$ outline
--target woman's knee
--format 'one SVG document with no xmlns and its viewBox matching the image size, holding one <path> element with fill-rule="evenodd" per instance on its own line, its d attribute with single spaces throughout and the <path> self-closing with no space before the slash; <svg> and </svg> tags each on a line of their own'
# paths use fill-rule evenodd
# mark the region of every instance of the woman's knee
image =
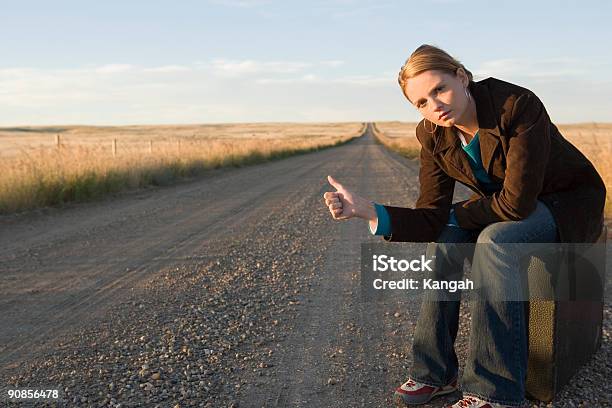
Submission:
<svg viewBox="0 0 612 408">
<path fill-rule="evenodd" d="M 556 224 L 551 212 L 543 203 L 538 202 L 537 208 L 530 216 L 523 220 L 517 221 L 504 221 L 493 223 L 485 227 L 479 234 L 476 241 L 478 243 L 498 244 L 505 243 L 532 242 L 547 242 L 551 240 L 554 242 L 554 238 L 557 234 Z"/>
<path fill-rule="evenodd" d="M 493 244 L 494 243 L 502 243 L 506 241 L 505 233 L 506 229 L 504 224 L 503 226 L 502 223 L 493 223 L 484 228 L 479 234 L 476 242 L 479 243 Z"/>
</svg>

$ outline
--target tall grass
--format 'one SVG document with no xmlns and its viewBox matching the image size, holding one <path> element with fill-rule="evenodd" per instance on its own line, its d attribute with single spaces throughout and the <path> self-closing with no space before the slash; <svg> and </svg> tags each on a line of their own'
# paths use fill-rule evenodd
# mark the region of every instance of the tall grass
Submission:
<svg viewBox="0 0 612 408">
<path fill-rule="evenodd" d="M 580 150 L 593 164 L 604 181 L 607 191 L 605 214 L 606 218 L 612 218 L 612 124 L 602 123 L 584 123 L 582 124 L 559 125 L 558 128 L 562 135 Z M 381 143 L 407 157 L 412 158 L 418 157 L 420 150 L 420 145 L 415 136 L 416 123 L 394 122 L 377 122 L 375 126 L 375 136 Z"/>
<path fill-rule="evenodd" d="M 20 152 L 3 158 L 0 162 L 0 213 L 11 213 L 46 206 L 52 206 L 68 202 L 94 199 L 111 193 L 148 186 L 165 185 L 181 179 L 195 177 L 211 169 L 232 166 L 239 167 L 313 151 L 345 143 L 361 134 L 364 129 L 364 125 L 352 124 L 347 132 L 347 126 L 307 137 L 250 137 L 215 139 L 211 137 L 205 139 L 157 140 L 151 150 L 135 145 L 117 150 L 115 157 L 111 154 L 108 143 L 103 147 L 92 145 L 70 145 L 57 148 L 20 148 Z"/>
<path fill-rule="evenodd" d="M 579 149 L 593 164 L 602 178 L 606 186 L 607 193 L 606 197 L 605 216 L 612 219 L 612 124 L 604 123 L 586 123 L 584 124 L 560 125 L 558 127 L 563 136 Z"/>
<path fill-rule="evenodd" d="M 385 122 L 383 123 L 376 123 L 374 126 L 374 135 L 377 140 L 384 145 L 392 150 L 397 152 L 402 155 L 409 158 L 418 158 L 420 151 L 420 144 L 416 138 L 415 134 L 416 124 L 397 122 Z"/>
</svg>

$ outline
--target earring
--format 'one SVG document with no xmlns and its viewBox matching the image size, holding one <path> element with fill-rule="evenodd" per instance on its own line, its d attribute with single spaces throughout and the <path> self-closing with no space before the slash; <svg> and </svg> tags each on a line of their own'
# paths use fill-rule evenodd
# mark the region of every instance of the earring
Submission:
<svg viewBox="0 0 612 408">
<path fill-rule="evenodd" d="M 433 124 L 436 126 L 432 129 L 434 130 L 428 130 L 426 126 L 427 120 L 425 120 L 424 124 L 425 130 L 429 133 L 434 133 L 437 129 L 438 124 L 437 126 L 437 124 Z M 432 122 L 431 122 L 429 123 L 434 123 Z"/>
<path fill-rule="evenodd" d="M 465 88 L 464 89 L 466 96 L 466 97 L 469 101 L 471 97 L 468 91 L 467 87 Z"/>
</svg>

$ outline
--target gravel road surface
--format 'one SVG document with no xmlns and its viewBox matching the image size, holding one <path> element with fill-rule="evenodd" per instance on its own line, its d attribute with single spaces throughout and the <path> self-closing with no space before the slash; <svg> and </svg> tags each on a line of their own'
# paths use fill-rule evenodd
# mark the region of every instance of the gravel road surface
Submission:
<svg viewBox="0 0 612 408">
<path fill-rule="evenodd" d="M 0 406 L 190 407 L 391 407 L 393 389 L 405 380 L 411 361 L 410 348 L 419 305 L 364 304 L 360 297 L 360 243 L 382 241 L 370 235 L 364 220 L 332 221 L 321 196 L 332 188 L 325 182 L 328 173 L 358 193 L 382 203 L 412 206 L 418 195 L 418 163 L 398 156 L 375 142 L 369 125 L 363 136 L 345 145 L 250 167 L 214 171 L 207 177 L 173 186 L 129 193 L 107 200 L 0 218 L 0 388 L 59 389 L 59 401 L 8 402 L 3 394 Z M 603 347 L 552 404 L 533 402 L 533 406 L 590 407 L 611 406 L 612 350 L 610 343 L 610 300 L 607 296 Z M 467 308 L 462 308 L 461 327 L 456 346 L 460 360 L 466 356 L 469 315 Z M 459 391 L 426 406 L 444 407 L 461 397 Z M 457 188 L 456 199 L 468 197 L 467 189 Z"/>
</svg>

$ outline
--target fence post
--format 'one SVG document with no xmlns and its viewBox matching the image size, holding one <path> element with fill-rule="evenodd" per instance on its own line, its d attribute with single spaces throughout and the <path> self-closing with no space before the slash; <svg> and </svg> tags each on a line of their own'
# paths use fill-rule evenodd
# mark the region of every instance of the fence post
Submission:
<svg viewBox="0 0 612 408">
<path fill-rule="evenodd" d="M 55 137 L 56 148 L 59 149 L 61 146 L 61 139 L 60 134 L 56 134 Z"/>
<path fill-rule="evenodd" d="M 115 138 L 112 143 L 112 151 L 113 157 L 116 157 L 117 151 L 117 139 Z"/>
<path fill-rule="evenodd" d="M 151 140 L 149 140 L 149 154 L 152 154 L 153 150 L 153 141 Z"/>
</svg>

